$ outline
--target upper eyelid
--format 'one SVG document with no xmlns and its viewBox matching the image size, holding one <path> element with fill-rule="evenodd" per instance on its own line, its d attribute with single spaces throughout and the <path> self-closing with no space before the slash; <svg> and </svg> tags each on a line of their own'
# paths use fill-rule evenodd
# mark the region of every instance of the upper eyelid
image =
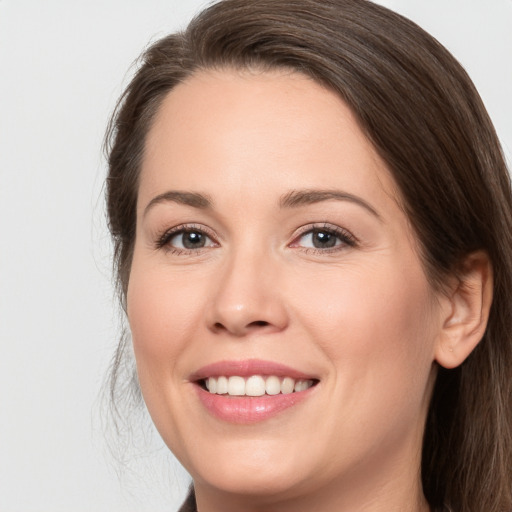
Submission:
<svg viewBox="0 0 512 512">
<path fill-rule="evenodd" d="M 314 230 L 323 230 L 333 232 L 333 233 L 346 236 L 355 242 L 359 241 L 357 237 L 353 233 L 347 229 L 335 224 L 333 224 L 326 222 L 321 223 L 312 223 L 301 227 L 296 230 L 292 236 L 292 239 L 295 240 L 299 237 L 304 235 Z"/>
<path fill-rule="evenodd" d="M 182 223 L 163 231 L 157 238 L 157 245 L 162 246 L 169 242 L 170 238 L 182 232 L 191 231 L 198 231 L 203 233 L 216 243 L 222 242 L 222 237 L 217 234 L 213 229 L 206 225 L 198 223 Z M 302 226 L 296 229 L 290 237 L 291 241 L 286 244 L 289 245 L 295 242 L 301 237 L 310 232 L 316 229 L 323 229 L 331 232 L 339 236 L 343 236 L 349 239 L 355 243 L 359 242 L 358 238 L 349 230 L 338 225 L 327 222 L 314 222 Z"/>
<path fill-rule="evenodd" d="M 219 238 L 212 229 L 206 225 L 194 223 L 183 223 L 170 228 L 165 230 L 163 234 L 165 235 L 176 234 L 181 232 L 192 231 L 197 231 L 205 233 L 205 234 L 214 238 Z"/>
</svg>

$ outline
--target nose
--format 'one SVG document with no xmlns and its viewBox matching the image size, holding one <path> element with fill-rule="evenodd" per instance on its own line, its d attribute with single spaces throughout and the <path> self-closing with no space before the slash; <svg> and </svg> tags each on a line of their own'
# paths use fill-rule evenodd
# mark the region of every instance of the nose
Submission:
<svg viewBox="0 0 512 512">
<path fill-rule="evenodd" d="M 245 253 L 232 256 L 225 264 L 215 281 L 215 290 L 209 304 L 207 315 L 208 328 L 215 333 L 222 333 L 237 337 L 242 337 L 255 333 L 261 334 L 278 332 L 284 330 L 288 324 L 288 313 L 280 285 L 282 276 L 277 264 L 271 262 L 269 257 L 262 254 L 250 254 Z"/>
</svg>

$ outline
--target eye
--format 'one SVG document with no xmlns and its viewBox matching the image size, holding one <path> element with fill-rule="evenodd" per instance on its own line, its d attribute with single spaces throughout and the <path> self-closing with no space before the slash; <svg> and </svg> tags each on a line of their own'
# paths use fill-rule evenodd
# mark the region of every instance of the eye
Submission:
<svg viewBox="0 0 512 512">
<path fill-rule="evenodd" d="M 185 227 L 179 226 L 164 233 L 157 242 L 157 247 L 160 248 L 165 247 L 170 250 L 178 253 L 198 250 L 210 247 L 215 247 L 216 243 L 212 239 L 204 230 L 193 227 Z"/>
<path fill-rule="evenodd" d="M 340 245 L 341 242 L 338 236 L 334 233 L 330 232 L 326 230 L 314 229 L 301 237 L 301 245 L 311 247 L 322 249 L 335 247 L 336 245 Z"/>
<path fill-rule="evenodd" d="M 342 249 L 343 247 L 350 246 L 354 246 L 356 242 L 355 238 L 348 232 L 338 227 L 332 226 L 321 226 L 310 228 L 298 236 L 291 245 L 293 247 L 298 247 L 322 251 Z"/>
<path fill-rule="evenodd" d="M 205 247 L 210 240 L 208 236 L 203 233 L 199 231 L 183 231 L 173 235 L 168 242 L 168 244 L 174 247 L 182 249 L 196 249 Z"/>
</svg>

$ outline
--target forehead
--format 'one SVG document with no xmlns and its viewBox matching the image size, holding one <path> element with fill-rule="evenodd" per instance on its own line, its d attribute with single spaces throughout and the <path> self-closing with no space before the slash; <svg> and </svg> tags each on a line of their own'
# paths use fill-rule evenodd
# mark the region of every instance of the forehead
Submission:
<svg viewBox="0 0 512 512">
<path fill-rule="evenodd" d="M 353 194 L 373 196 L 373 200 L 384 201 L 397 196 L 393 180 L 385 164 L 361 130 L 352 112 L 339 96 L 304 75 L 286 71 L 260 72 L 226 70 L 199 72 L 176 87 L 163 100 L 147 138 L 139 191 L 141 199 L 147 199 L 168 189 L 203 191 L 220 199 L 234 192 L 247 199 L 261 198 L 299 188 L 341 188 Z"/>
</svg>

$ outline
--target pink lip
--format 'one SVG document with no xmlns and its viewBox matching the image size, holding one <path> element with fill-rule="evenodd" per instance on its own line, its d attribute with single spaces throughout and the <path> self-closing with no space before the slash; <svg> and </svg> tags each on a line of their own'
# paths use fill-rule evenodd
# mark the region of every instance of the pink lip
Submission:
<svg viewBox="0 0 512 512">
<path fill-rule="evenodd" d="M 198 386 L 195 386 L 200 400 L 204 407 L 213 415 L 219 419 L 229 423 L 242 424 L 252 424 L 266 420 L 301 402 L 311 394 L 316 387 L 312 387 L 304 391 L 287 394 L 281 394 L 272 396 L 266 395 L 259 397 L 234 397 L 212 394 Z"/>
<path fill-rule="evenodd" d="M 266 420 L 298 404 L 311 395 L 316 387 L 312 387 L 304 391 L 270 396 L 266 395 L 260 397 L 232 396 L 212 394 L 198 385 L 197 381 L 211 377 L 224 376 L 228 377 L 233 375 L 245 377 L 253 375 L 274 375 L 280 377 L 288 376 L 297 380 L 302 379 L 314 379 L 314 377 L 284 365 L 268 361 L 251 359 L 242 361 L 221 361 L 201 368 L 191 376 L 190 380 L 195 383 L 195 388 L 201 403 L 212 415 L 223 421 L 238 424 L 252 424 Z"/>
<path fill-rule="evenodd" d="M 227 376 L 238 376 L 247 377 L 253 375 L 274 375 L 280 377 L 290 377 L 296 379 L 314 379 L 315 377 L 304 373 L 282 364 L 268 361 L 254 359 L 235 361 L 221 361 L 202 367 L 189 377 L 192 382 L 210 377 Z"/>
</svg>

